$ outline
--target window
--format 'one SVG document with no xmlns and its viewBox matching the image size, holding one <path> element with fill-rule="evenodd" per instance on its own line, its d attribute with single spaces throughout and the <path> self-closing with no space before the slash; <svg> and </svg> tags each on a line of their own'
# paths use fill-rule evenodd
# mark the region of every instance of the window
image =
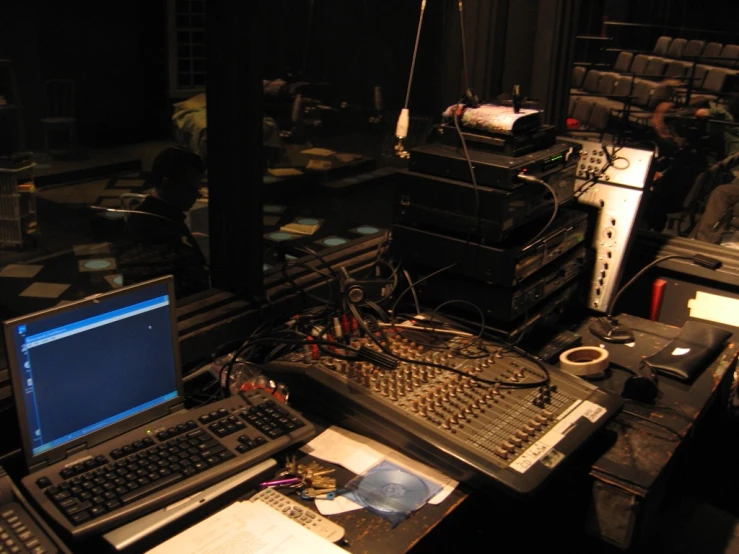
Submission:
<svg viewBox="0 0 739 554">
<path fill-rule="evenodd" d="M 206 74 L 205 31 L 205 0 L 169 0 L 168 7 L 169 33 L 169 57 L 170 95 L 174 97 L 190 95 L 204 90 Z"/>
</svg>

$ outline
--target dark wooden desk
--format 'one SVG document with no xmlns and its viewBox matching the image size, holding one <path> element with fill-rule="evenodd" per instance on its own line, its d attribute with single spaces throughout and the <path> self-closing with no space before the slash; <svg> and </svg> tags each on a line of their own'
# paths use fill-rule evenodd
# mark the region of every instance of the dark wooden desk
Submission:
<svg viewBox="0 0 739 554">
<path fill-rule="evenodd" d="M 393 527 L 390 521 L 365 509 L 329 516 L 331 520 L 345 528 L 345 549 L 354 554 L 401 554 L 409 551 L 469 497 L 466 492 L 458 487 L 441 503 L 437 505 L 427 504 Z M 337 470 L 332 474 L 340 486 L 353 478 L 354 474 L 343 468 L 309 456 L 305 456 L 298 461 L 307 465 L 313 459 L 322 465 Z M 282 490 L 283 494 L 289 494 L 290 498 L 316 511 L 314 502 L 301 500 L 299 496 Z"/>
<path fill-rule="evenodd" d="M 592 499 L 586 525 L 588 533 L 620 548 L 628 548 L 646 540 L 651 523 L 655 520 L 677 458 L 689 447 L 692 434 L 710 408 L 718 401 L 725 401 L 739 348 L 735 341 L 729 343 L 708 368 L 692 383 L 684 383 L 666 376 L 659 375 L 659 396 L 652 406 L 628 400 L 624 410 L 607 426 L 616 439 L 612 447 L 594 463 L 590 472 L 592 483 Z M 642 358 L 660 350 L 680 332 L 679 328 L 623 314 L 619 320 L 634 330 L 636 340 L 634 345 L 603 344 L 587 330 L 592 320 L 585 321 L 576 331 L 583 336 L 583 345 L 600 346 L 609 351 L 611 367 L 604 378 L 593 383 L 603 388 L 619 393 L 630 374 L 615 368 L 637 368 Z"/>
</svg>

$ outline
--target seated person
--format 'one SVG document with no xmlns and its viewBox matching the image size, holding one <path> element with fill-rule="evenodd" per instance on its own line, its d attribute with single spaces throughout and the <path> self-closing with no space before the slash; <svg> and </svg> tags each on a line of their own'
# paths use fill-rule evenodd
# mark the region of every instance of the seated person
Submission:
<svg viewBox="0 0 739 554">
<path fill-rule="evenodd" d="M 698 222 L 695 232 L 695 239 L 716 244 L 720 244 L 722 236 L 729 230 L 737 230 L 731 227 L 731 222 L 734 217 L 739 215 L 739 178 L 730 183 L 717 186 L 710 194 L 707 201 L 705 210 Z"/>
<path fill-rule="evenodd" d="M 696 111 L 695 115 L 698 117 L 704 117 L 731 122 L 739 122 L 739 98 L 734 98 L 726 107 L 716 106 L 703 108 Z M 710 126 L 717 126 L 723 128 L 723 157 L 727 157 L 739 151 L 739 127 L 733 126 L 723 125 L 719 123 L 715 123 Z"/>
<path fill-rule="evenodd" d="M 651 124 L 655 133 L 660 154 L 662 154 L 661 163 L 654 175 L 651 193 L 647 199 L 646 221 L 649 228 L 661 232 L 665 228 L 668 213 L 683 211 L 683 202 L 697 178 L 708 166 L 707 151 L 703 132 L 700 125 L 693 125 L 694 115 L 706 105 L 703 100 L 697 100 L 686 107 L 678 108 L 671 102 L 660 103 L 655 109 L 651 119 Z"/>
<path fill-rule="evenodd" d="M 195 239 L 185 223 L 185 213 L 192 208 L 200 193 L 201 179 L 205 167 L 198 155 L 181 148 L 171 147 L 162 151 L 153 162 L 151 177 L 154 189 L 128 218 L 124 231 L 125 238 L 119 262 L 125 285 L 172 273 L 175 280 L 176 296 L 180 298 L 209 288 L 209 278 L 206 261 Z"/>
</svg>

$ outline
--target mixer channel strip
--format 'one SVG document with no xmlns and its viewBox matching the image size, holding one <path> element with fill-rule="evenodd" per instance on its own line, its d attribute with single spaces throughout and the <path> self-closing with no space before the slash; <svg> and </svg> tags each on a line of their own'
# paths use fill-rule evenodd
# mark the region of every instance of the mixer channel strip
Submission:
<svg viewBox="0 0 739 554">
<path fill-rule="evenodd" d="M 401 361 L 395 370 L 385 370 L 369 362 L 338 359 L 322 356 L 316 359 L 304 352 L 294 352 L 267 365 L 273 369 L 301 369 L 311 387 L 312 403 L 332 416 L 340 415 L 343 424 L 359 432 L 367 433 L 417 455 L 421 450 L 428 460 L 438 459 L 440 468 L 465 481 L 474 467 L 475 480 L 482 474 L 492 485 L 521 494 L 533 492 L 549 475 L 562 459 L 570 454 L 607 422 L 622 407 L 620 398 L 554 369 L 542 367 L 515 352 L 503 352 L 499 346 L 484 342 L 472 346 L 470 338 L 456 337 L 440 341 L 438 335 L 403 330 L 403 334 L 388 333 L 391 352 L 409 361 Z M 352 340 L 352 346 L 378 347 L 365 338 Z M 320 395 L 327 395 L 330 401 L 318 401 Z M 453 368 L 454 372 L 424 363 Z M 475 378 L 496 382 L 492 384 L 482 383 Z M 427 343 L 435 338 L 433 348 Z"/>
</svg>

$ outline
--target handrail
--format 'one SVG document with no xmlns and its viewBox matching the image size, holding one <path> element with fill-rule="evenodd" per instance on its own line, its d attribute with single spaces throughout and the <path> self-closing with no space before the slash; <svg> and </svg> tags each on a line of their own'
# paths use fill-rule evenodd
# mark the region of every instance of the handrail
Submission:
<svg viewBox="0 0 739 554">
<path fill-rule="evenodd" d="M 696 29 L 674 26 L 669 26 L 652 24 L 634 23 L 614 21 L 607 21 L 603 23 L 606 26 L 631 27 L 648 28 L 667 30 L 677 30 L 682 32 L 695 33 L 704 33 L 714 35 L 721 35 L 736 36 L 736 33 L 725 31 L 719 31 L 704 29 Z"/>
</svg>

